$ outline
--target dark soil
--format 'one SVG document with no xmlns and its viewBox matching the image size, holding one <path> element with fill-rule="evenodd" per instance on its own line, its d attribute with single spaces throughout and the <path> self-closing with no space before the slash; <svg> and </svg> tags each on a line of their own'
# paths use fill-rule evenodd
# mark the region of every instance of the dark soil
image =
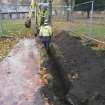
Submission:
<svg viewBox="0 0 105 105">
<path fill-rule="evenodd" d="M 67 94 L 67 95 L 69 98 L 71 94 L 77 98 L 81 104 L 82 105 L 105 105 L 105 64 L 104 53 L 101 55 L 97 55 L 96 52 L 91 49 L 91 47 L 84 46 L 81 41 L 81 39 L 71 36 L 66 32 L 61 32 L 55 39 L 54 37 L 54 42 L 58 47 L 62 53 L 64 57 L 63 62 L 64 67 L 65 67 L 64 71 L 62 71 L 65 77 L 67 77 L 69 82 L 72 83 L 72 87 L 70 84 L 69 90 Z"/>
<path fill-rule="evenodd" d="M 70 105 L 72 104 L 68 104 L 68 103 L 65 99 L 65 92 L 64 88 L 63 83 L 61 80 L 58 70 L 57 66 L 55 65 L 55 61 L 52 56 L 49 56 L 47 60 L 48 60 L 48 71 L 47 69 L 48 75 L 48 84 L 46 85 L 42 88 L 42 93 L 46 96 L 44 97 L 48 97 L 49 101 L 49 103 L 53 103 L 50 105 L 54 104 L 52 105 Z"/>
</svg>

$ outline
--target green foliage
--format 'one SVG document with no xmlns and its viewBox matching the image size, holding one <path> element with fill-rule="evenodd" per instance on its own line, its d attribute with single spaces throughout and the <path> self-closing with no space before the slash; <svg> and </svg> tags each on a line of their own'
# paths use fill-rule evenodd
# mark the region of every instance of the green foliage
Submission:
<svg viewBox="0 0 105 105">
<path fill-rule="evenodd" d="M 92 0 L 75 0 L 76 5 L 77 4 L 90 1 Z"/>
<path fill-rule="evenodd" d="M 30 28 L 29 29 L 24 26 L 24 21 L 22 20 L 3 20 L 2 24 L 3 28 L 3 32 L 1 34 L 0 32 L 0 36 L 5 35 L 12 35 L 10 34 L 17 35 L 17 36 L 21 33 L 25 33 L 25 34 L 29 32 L 33 33 L 34 35 L 34 23 L 32 19 L 32 27 Z"/>
<path fill-rule="evenodd" d="M 82 4 L 80 3 L 84 3 L 87 2 L 92 1 L 93 0 L 90 0 L 76 0 L 75 4 L 76 3 L 78 5 L 79 3 L 79 6 L 76 6 L 74 9 L 77 11 L 79 10 L 80 12 L 80 10 L 83 11 L 90 11 L 92 6 L 92 3 L 90 2 L 91 3 Z M 93 1 L 94 1 L 94 10 L 101 11 L 105 9 L 105 0 L 94 0 Z"/>
<path fill-rule="evenodd" d="M 92 0 L 75 0 L 75 1 L 76 4 L 80 3 L 87 2 Z M 105 3 L 105 0 L 94 0 L 93 1 L 95 1 L 96 4 L 101 4 Z"/>
<path fill-rule="evenodd" d="M 85 3 L 87 4 L 82 4 L 78 6 L 75 6 L 74 10 L 79 11 L 77 10 L 82 11 L 90 11 L 91 9 L 91 5 L 92 7 L 91 3 Z"/>
<path fill-rule="evenodd" d="M 105 3 L 105 0 L 95 0 L 97 4 L 101 4 Z"/>
</svg>

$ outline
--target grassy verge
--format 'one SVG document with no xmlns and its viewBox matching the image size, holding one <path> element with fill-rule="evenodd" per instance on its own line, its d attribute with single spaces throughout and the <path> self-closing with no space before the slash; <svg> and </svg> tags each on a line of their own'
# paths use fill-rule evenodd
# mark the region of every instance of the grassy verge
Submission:
<svg viewBox="0 0 105 105">
<path fill-rule="evenodd" d="M 60 31 L 61 30 L 74 31 L 72 32 L 78 33 L 75 35 L 80 36 L 82 34 L 86 35 L 87 37 L 89 34 L 89 27 L 90 27 L 87 21 L 88 20 L 80 21 L 75 21 L 75 20 L 72 22 L 54 22 L 53 24 L 53 28 L 55 32 L 56 33 Z M 92 33 L 91 37 L 94 38 L 99 39 L 97 40 L 105 41 L 105 26 L 101 24 L 100 25 L 98 24 L 93 24 L 92 27 Z"/>
<path fill-rule="evenodd" d="M 21 20 L 17 19 L 19 20 L 3 20 L 2 23 L 2 28 L 3 32 L 0 33 L 0 36 L 4 36 L 8 35 L 6 36 L 11 35 L 16 36 L 20 36 L 20 34 L 25 34 L 29 33 L 34 34 L 34 22 L 31 23 L 33 23 L 31 28 L 26 28 L 24 25 L 25 20 Z"/>
<path fill-rule="evenodd" d="M 101 40 L 104 40 L 105 42 L 105 27 L 101 25 L 93 24 L 92 31 L 92 36 L 91 37 Z M 82 24 L 76 23 L 75 24 L 73 27 L 73 31 L 79 34 L 81 34 L 81 33 L 85 35 L 88 35 L 89 33 L 89 26 L 86 24 L 80 23 Z"/>
</svg>

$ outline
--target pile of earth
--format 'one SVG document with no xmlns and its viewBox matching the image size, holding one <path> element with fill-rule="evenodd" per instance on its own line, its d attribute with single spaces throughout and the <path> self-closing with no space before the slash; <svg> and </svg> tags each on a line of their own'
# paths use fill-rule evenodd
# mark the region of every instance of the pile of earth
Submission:
<svg viewBox="0 0 105 105">
<path fill-rule="evenodd" d="M 105 105 L 105 63 L 104 54 L 97 55 L 95 51 L 90 47 L 88 46 L 84 46 L 80 38 L 74 37 L 69 35 L 69 33 L 62 31 L 64 32 L 58 33 L 60 34 L 56 36 L 53 41 L 58 47 L 62 53 L 64 57 L 63 62 L 64 67 L 65 67 L 63 72 L 64 76 L 68 78 L 67 80 L 69 81 L 70 85 L 67 86 L 69 86 L 69 90 L 67 94 L 68 99 L 72 95 L 76 97 L 80 103 L 80 105 Z"/>
</svg>

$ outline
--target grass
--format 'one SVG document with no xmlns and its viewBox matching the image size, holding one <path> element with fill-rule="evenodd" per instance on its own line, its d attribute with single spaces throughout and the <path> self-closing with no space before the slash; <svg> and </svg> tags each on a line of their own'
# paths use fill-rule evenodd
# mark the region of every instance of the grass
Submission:
<svg viewBox="0 0 105 105">
<path fill-rule="evenodd" d="M 32 27 L 30 28 L 25 28 L 24 24 L 25 20 L 18 20 L 14 19 L 16 20 L 3 20 L 2 27 L 3 25 L 3 31 L 4 32 L 0 33 L 0 36 L 5 35 L 22 36 L 20 35 L 26 34 L 30 34 L 28 33 L 34 34 L 34 22 L 32 22 Z M 59 30 L 59 31 L 63 29 L 64 30 L 71 30 L 75 32 L 79 35 L 81 34 L 88 35 L 89 35 L 89 27 L 87 23 L 87 20 L 77 20 L 71 23 L 69 22 L 57 22 L 53 24 L 54 31 L 55 30 Z M 94 24 L 93 23 L 92 33 L 92 37 L 93 37 L 100 40 L 105 41 L 105 27 L 104 25 Z M 95 23 L 95 20 L 94 21 Z"/>
<path fill-rule="evenodd" d="M 89 35 L 89 24 L 87 19 L 83 20 L 75 20 L 72 22 L 55 22 L 53 25 L 55 30 L 59 30 L 57 31 L 62 30 L 73 31 L 74 32 L 78 34 L 76 35 L 80 35 L 83 34 L 87 36 Z M 105 41 L 105 25 L 103 21 L 103 23 L 96 20 L 94 20 L 94 22 L 92 26 L 92 33 L 91 37 L 95 38 L 99 40 Z"/>
<path fill-rule="evenodd" d="M 3 20 L 2 27 L 3 25 L 3 31 L 4 32 L 0 33 L 0 36 L 14 36 L 12 38 L 4 37 L 5 38 L 0 38 L 0 61 L 2 61 L 8 54 L 16 43 L 18 43 L 19 40 L 23 38 L 33 38 L 34 36 L 34 30 L 33 25 L 32 23 L 32 28 L 25 28 L 24 24 L 24 20 Z"/>
<path fill-rule="evenodd" d="M 5 35 L 22 36 L 20 35 L 26 34 L 30 34 L 28 33 L 34 34 L 34 22 L 32 22 L 32 27 L 30 28 L 25 28 L 24 24 L 25 20 L 19 19 L 21 20 L 17 19 L 19 20 L 13 19 L 15 20 L 3 20 L 2 27 L 3 25 L 3 30 L 2 34 L 0 31 L 0 36 Z M 74 20 L 72 23 L 68 22 L 55 22 L 53 25 L 54 30 L 58 30 L 61 31 L 62 29 L 65 30 L 71 30 L 75 32 L 79 35 L 81 34 L 88 35 L 89 35 L 89 27 L 87 21 L 88 23 L 87 19 L 83 19 L 85 20 Z M 93 24 L 92 31 L 93 29 L 92 33 L 92 37 L 93 37 L 100 40 L 105 41 L 105 25 L 102 25 L 102 21 L 100 24 L 101 25 L 99 25 L 99 21 L 95 20 L 94 19 L 94 23 L 98 23 L 98 24 Z"/>
<path fill-rule="evenodd" d="M 32 24 L 32 27 L 31 28 L 27 28 L 25 27 L 24 22 L 25 22 L 25 20 L 3 20 L 3 22 L 2 22 L 3 32 L 0 33 L 0 36 L 2 36 L 2 35 L 19 35 L 19 34 L 24 33 L 24 34 L 29 32 L 34 33 L 34 25 Z M 32 23 L 33 23 L 33 22 Z"/>
<path fill-rule="evenodd" d="M 105 27 L 102 25 L 93 24 L 92 31 L 92 37 L 97 39 L 105 41 Z M 79 34 L 81 34 L 81 33 L 85 35 L 89 35 L 89 26 L 87 24 L 83 23 L 79 24 L 80 23 L 75 23 L 75 25 L 73 27 L 73 31 Z"/>
</svg>

